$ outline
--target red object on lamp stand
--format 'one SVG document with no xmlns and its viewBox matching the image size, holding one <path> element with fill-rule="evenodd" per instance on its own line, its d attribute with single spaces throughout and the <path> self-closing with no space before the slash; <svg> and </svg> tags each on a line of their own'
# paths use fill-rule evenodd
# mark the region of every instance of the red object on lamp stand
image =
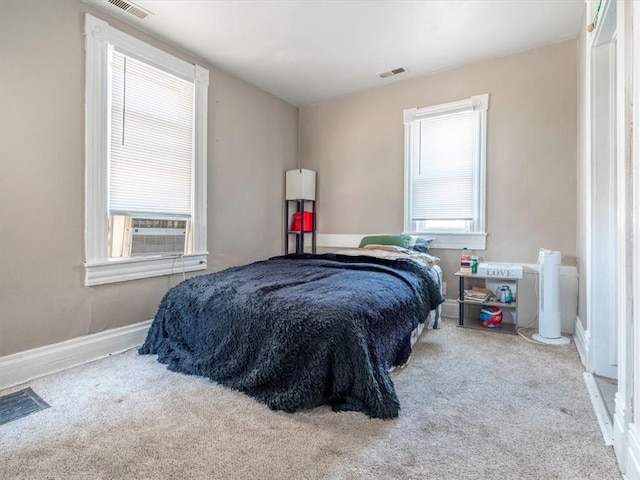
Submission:
<svg viewBox="0 0 640 480">
<path fill-rule="evenodd" d="M 303 212 L 294 212 L 293 215 L 290 231 L 296 231 L 311 232 L 313 229 L 313 213 L 309 211 L 305 211 Z M 300 223 L 302 219 L 302 224 Z"/>
</svg>

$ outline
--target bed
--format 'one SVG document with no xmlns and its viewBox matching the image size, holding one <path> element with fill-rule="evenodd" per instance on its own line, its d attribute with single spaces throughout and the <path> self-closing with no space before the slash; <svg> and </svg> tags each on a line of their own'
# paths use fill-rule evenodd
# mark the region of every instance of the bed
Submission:
<svg viewBox="0 0 640 480">
<path fill-rule="evenodd" d="M 382 253 L 369 245 L 368 249 L 318 255 L 287 255 L 188 279 L 169 290 L 161 302 L 140 354 L 153 354 L 172 371 L 204 376 L 220 384 L 243 392 L 273 409 L 293 412 L 328 404 L 335 410 L 358 411 L 375 418 L 398 417 L 400 406 L 389 371 L 408 362 L 413 344 L 424 325 L 438 327 L 439 306 L 443 301 L 439 268 L 418 262 L 414 255 L 387 251 Z"/>
</svg>

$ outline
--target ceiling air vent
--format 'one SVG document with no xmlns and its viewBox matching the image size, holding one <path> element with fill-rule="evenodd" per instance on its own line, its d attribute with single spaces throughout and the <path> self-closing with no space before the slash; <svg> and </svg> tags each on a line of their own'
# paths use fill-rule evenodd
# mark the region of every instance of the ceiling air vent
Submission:
<svg viewBox="0 0 640 480">
<path fill-rule="evenodd" d="M 137 6 L 132 3 L 121 0 L 108 0 L 108 4 L 109 3 L 141 19 L 147 18 L 151 13 Z"/>
<path fill-rule="evenodd" d="M 378 74 L 382 78 L 386 78 L 395 75 L 405 72 L 405 69 L 401 67 L 390 70 Z"/>
</svg>

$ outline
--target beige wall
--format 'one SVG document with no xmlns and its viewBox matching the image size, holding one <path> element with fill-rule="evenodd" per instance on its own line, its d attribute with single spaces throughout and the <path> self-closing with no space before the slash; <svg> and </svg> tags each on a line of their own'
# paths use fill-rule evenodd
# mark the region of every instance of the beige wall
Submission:
<svg viewBox="0 0 640 480">
<path fill-rule="evenodd" d="M 509 56 L 495 59 L 417 79 L 409 80 L 357 93 L 300 109 L 300 149 L 303 167 L 318 171 L 318 225 L 320 233 L 341 234 L 353 233 L 400 232 L 403 228 L 403 110 L 459 100 L 478 94 L 489 93 L 487 165 L 487 251 L 477 252 L 487 260 L 536 263 L 539 247 L 562 251 L 563 264 L 575 265 L 576 249 L 576 98 L 577 42 L 573 40 Z M 453 283 L 459 251 L 436 249 L 435 254 L 441 257 L 447 281 Z M 449 283 L 448 297 L 456 296 L 455 284 Z"/>
<path fill-rule="evenodd" d="M 296 167 L 298 112 L 297 108 L 131 28 L 78 1 L 0 1 L 0 65 L 0 356 L 150 319 L 165 291 L 181 279 L 177 276 L 126 282 L 109 286 L 83 287 L 84 207 L 84 77 L 83 16 L 85 11 L 110 22 L 113 26 L 191 62 L 197 62 L 210 69 L 208 132 L 208 228 L 209 270 L 214 270 L 272 256 L 282 252 L 282 186 L 284 170 Z"/>
</svg>

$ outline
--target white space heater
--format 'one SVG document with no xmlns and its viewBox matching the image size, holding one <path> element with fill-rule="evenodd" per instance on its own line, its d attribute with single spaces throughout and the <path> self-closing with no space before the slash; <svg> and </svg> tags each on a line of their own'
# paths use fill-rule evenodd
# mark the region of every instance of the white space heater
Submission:
<svg viewBox="0 0 640 480">
<path fill-rule="evenodd" d="M 565 345 L 570 342 L 568 338 L 561 336 L 560 290 L 560 276 L 559 274 L 561 255 L 560 251 L 553 251 L 544 249 L 540 249 L 538 260 L 539 274 L 539 309 L 538 314 L 539 333 L 533 335 L 534 339 L 543 343 L 555 345 Z"/>
</svg>

